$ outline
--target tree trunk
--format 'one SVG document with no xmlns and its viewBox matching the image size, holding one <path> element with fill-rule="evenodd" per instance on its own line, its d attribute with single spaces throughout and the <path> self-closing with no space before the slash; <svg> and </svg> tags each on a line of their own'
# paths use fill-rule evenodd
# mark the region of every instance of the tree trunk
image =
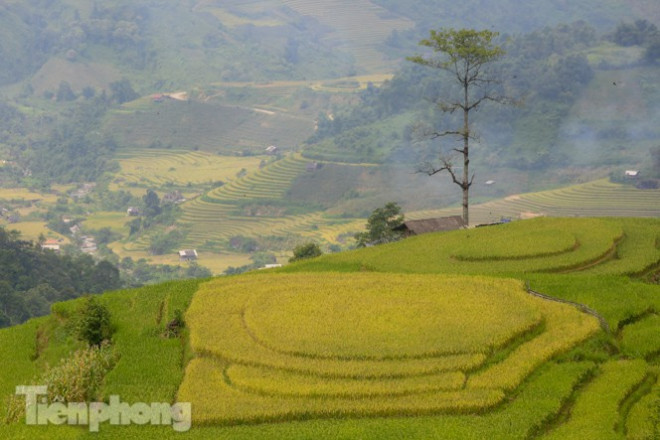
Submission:
<svg viewBox="0 0 660 440">
<path fill-rule="evenodd" d="M 462 202 L 463 213 L 462 214 L 464 223 L 466 227 L 469 226 L 469 189 L 470 185 L 469 180 L 469 102 L 468 85 L 467 80 L 464 81 L 464 119 L 463 136 L 464 144 L 463 153 L 464 165 L 463 170 L 462 189 L 463 193 Z"/>
</svg>

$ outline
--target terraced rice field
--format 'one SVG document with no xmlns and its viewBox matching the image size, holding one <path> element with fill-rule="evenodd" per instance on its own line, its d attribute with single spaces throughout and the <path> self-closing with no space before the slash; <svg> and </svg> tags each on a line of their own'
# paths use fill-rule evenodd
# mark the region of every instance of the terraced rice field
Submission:
<svg viewBox="0 0 660 440">
<path fill-rule="evenodd" d="M 181 185 L 194 184 L 203 184 L 220 181 L 226 181 L 234 179 L 239 169 L 254 170 L 258 168 L 259 164 L 265 157 L 254 156 L 250 157 L 221 156 L 201 151 L 169 150 L 148 149 L 131 152 L 120 152 L 116 157 L 121 168 L 114 180 L 115 188 L 129 184 L 152 188 L 159 188 L 167 184 Z"/>
<path fill-rule="evenodd" d="M 196 295 L 185 317 L 191 328 L 191 344 L 198 356 L 189 363 L 177 398 L 191 401 L 195 407 L 194 422 L 203 424 L 278 421 L 314 417 L 422 414 L 483 411 L 503 401 L 506 395 L 546 361 L 599 331 L 598 321 L 569 306 L 544 301 L 527 294 L 519 280 L 431 275 L 329 274 L 255 275 L 238 279 L 221 279 L 205 284 Z"/>
<path fill-rule="evenodd" d="M 528 218 L 539 215 L 561 217 L 581 216 L 586 217 L 620 216 L 631 217 L 660 217 L 660 190 L 640 190 L 631 186 L 608 182 L 607 178 L 587 183 L 559 189 L 510 196 L 503 199 L 480 204 L 470 205 L 470 216 L 472 224 L 488 223 L 498 221 L 501 217 L 518 218 Z M 422 211 L 407 214 L 407 218 L 416 219 L 447 215 L 455 215 L 460 214 L 460 208 L 438 210 Z"/>
<path fill-rule="evenodd" d="M 277 236 L 296 235 L 319 238 L 334 241 L 336 237 L 345 231 L 361 229 L 363 221 L 327 219 L 320 212 L 293 216 L 250 216 L 238 214 L 239 205 L 252 202 L 256 204 L 279 200 L 283 197 L 295 178 L 305 172 L 308 161 L 296 154 L 269 164 L 260 170 L 248 173 L 243 177 L 210 191 L 203 196 L 182 205 L 184 213 L 180 222 L 191 229 L 187 239 L 190 246 L 212 240 L 225 240 L 235 235 L 258 236 Z"/>
</svg>

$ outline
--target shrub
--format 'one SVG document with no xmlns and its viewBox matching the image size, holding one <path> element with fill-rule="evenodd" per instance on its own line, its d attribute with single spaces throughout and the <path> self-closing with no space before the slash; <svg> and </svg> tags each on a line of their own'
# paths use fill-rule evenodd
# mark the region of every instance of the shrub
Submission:
<svg viewBox="0 0 660 440">
<path fill-rule="evenodd" d="M 83 306 L 79 309 L 76 324 L 76 335 L 79 340 L 87 342 L 91 346 L 100 346 L 103 341 L 110 339 L 114 330 L 111 321 L 111 316 L 109 310 L 103 305 L 98 302 L 94 297 L 90 296 L 86 300 Z"/>
<path fill-rule="evenodd" d="M 307 243 L 301 244 L 295 247 L 293 251 L 293 256 L 288 262 L 294 262 L 299 260 L 317 257 L 323 254 L 318 244 L 313 242 L 309 242 Z"/>
<path fill-rule="evenodd" d="M 164 334 L 165 337 L 169 338 L 178 337 L 181 331 L 185 327 L 185 323 L 182 311 L 179 309 L 174 310 L 174 316 L 172 320 L 168 322 Z"/>
<path fill-rule="evenodd" d="M 112 369 L 117 360 L 117 356 L 107 342 L 77 350 L 68 357 L 60 360 L 59 364 L 49 368 L 33 383 L 47 386 L 48 390 L 47 399 L 49 403 L 58 402 L 89 402 L 101 398 L 99 394 L 106 374 Z M 8 423 L 15 422 L 24 417 L 25 407 L 25 402 L 13 395 L 9 401 L 8 410 L 4 421 Z"/>
</svg>

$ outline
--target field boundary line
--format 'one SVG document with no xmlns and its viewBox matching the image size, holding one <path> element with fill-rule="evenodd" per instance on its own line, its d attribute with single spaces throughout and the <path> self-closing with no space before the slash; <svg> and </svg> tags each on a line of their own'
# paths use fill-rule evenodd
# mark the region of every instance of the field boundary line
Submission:
<svg viewBox="0 0 660 440">
<path fill-rule="evenodd" d="M 529 281 L 527 281 L 527 292 L 532 295 L 543 299 L 560 303 L 571 305 L 575 307 L 581 311 L 595 317 L 600 321 L 600 325 L 607 334 L 611 336 L 611 331 L 610 327 L 605 318 L 596 311 L 586 305 L 572 301 L 547 295 L 547 294 L 542 293 L 534 290 L 530 288 Z"/>
</svg>

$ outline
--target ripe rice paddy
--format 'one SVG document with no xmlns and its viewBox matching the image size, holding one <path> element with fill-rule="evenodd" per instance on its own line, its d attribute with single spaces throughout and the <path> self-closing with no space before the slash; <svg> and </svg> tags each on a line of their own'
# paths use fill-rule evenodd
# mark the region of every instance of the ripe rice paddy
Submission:
<svg viewBox="0 0 660 440">
<path fill-rule="evenodd" d="M 199 356 L 188 365 L 186 377 L 179 390 L 178 399 L 191 399 L 196 409 L 196 422 L 222 424 L 344 415 L 414 414 L 480 411 L 500 403 L 508 391 L 514 389 L 532 372 L 551 357 L 568 349 L 598 331 L 598 321 L 569 306 L 545 302 L 526 293 L 519 280 L 430 275 L 362 274 L 324 274 L 265 275 L 257 274 L 239 279 L 222 279 L 205 284 L 195 297 L 187 313 L 192 347 Z M 505 357 L 491 364 L 490 360 L 502 353 Z"/>
</svg>

